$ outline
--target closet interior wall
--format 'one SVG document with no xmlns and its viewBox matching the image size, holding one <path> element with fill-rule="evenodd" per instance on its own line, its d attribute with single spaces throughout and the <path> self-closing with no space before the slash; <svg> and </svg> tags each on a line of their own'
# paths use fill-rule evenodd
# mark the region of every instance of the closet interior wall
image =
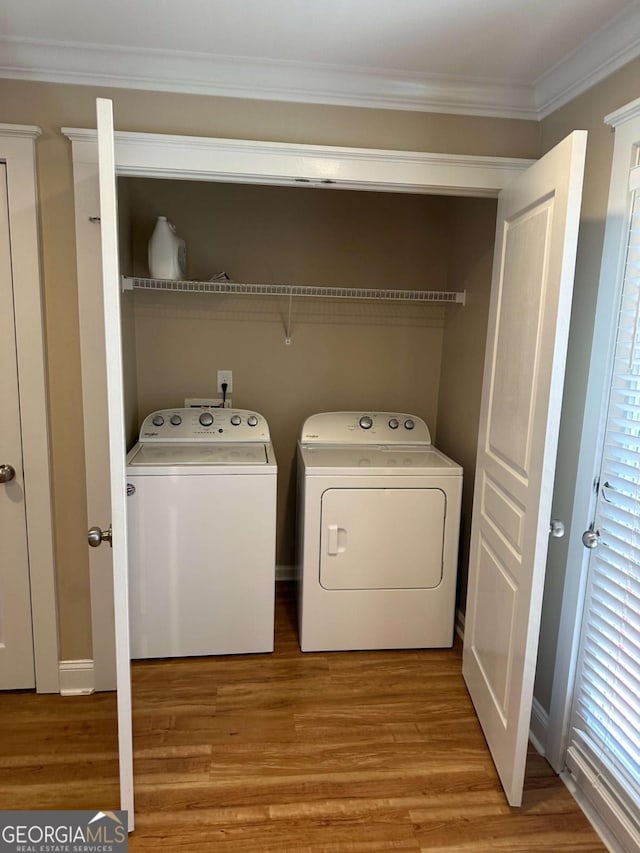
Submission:
<svg viewBox="0 0 640 853">
<path fill-rule="evenodd" d="M 465 467 L 465 504 L 470 511 L 496 210 L 494 200 L 325 189 L 128 178 L 118 179 L 122 273 L 137 276 L 148 276 L 147 245 L 158 215 L 167 215 L 187 244 L 187 277 L 205 281 L 223 270 L 236 282 L 435 290 L 468 290 L 468 306 L 299 298 L 293 301 L 290 345 L 284 342 L 289 304 L 287 298 L 138 291 L 123 294 L 123 344 L 128 442 L 134 443 L 141 420 L 153 409 L 183 405 L 186 397 L 216 397 L 216 371 L 223 368 L 233 369 L 233 407 L 259 410 L 269 422 L 278 462 L 277 564 L 285 570 L 294 565 L 295 515 L 295 447 L 301 423 L 313 412 L 335 410 L 409 411 L 427 420 L 434 441 Z"/>
</svg>

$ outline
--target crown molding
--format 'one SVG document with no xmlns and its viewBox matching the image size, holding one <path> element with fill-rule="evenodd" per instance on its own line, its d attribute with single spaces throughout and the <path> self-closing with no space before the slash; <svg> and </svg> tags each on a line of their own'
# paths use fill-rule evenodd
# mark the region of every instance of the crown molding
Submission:
<svg viewBox="0 0 640 853">
<path fill-rule="evenodd" d="M 414 74 L 368 68 L 287 61 L 264 60 L 187 52 L 0 37 L 0 77 L 69 84 L 281 101 L 534 120 L 539 120 L 565 104 L 640 54 L 640 4 L 621 13 L 565 59 L 531 83 L 496 79 Z"/>
<path fill-rule="evenodd" d="M 0 38 L 0 77 L 50 82 L 267 100 L 327 104 L 386 109 L 491 116 L 534 120 L 536 116 L 532 87 L 510 81 L 384 72 L 377 69 L 337 66 L 325 64 L 251 59 L 174 51 L 143 50 L 109 46 L 7 38 Z"/>
<path fill-rule="evenodd" d="M 626 64 L 640 55 L 640 5 L 635 5 L 621 13 L 584 43 L 566 58 L 537 79 L 534 84 L 535 100 L 538 116 L 542 119 L 589 89 Z"/>
</svg>

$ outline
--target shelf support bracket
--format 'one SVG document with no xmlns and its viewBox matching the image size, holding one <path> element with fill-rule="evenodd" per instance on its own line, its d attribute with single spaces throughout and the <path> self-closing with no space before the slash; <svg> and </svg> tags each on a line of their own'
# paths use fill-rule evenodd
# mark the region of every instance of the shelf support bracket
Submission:
<svg viewBox="0 0 640 853">
<path fill-rule="evenodd" d="M 291 345 L 291 320 L 292 316 L 293 294 L 291 289 L 289 289 L 288 302 L 288 313 L 286 326 L 285 331 L 285 345 Z"/>
</svg>

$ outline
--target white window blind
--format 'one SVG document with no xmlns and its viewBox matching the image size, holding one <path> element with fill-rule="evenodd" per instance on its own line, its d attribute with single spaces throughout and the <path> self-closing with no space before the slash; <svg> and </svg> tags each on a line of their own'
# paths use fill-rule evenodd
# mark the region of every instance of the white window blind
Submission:
<svg viewBox="0 0 640 853">
<path fill-rule="evenodd" d="M 600 535 L 598 547 L 591 551 L 567 759 L 567 765 L 585 795 L 594 802 L 626 850 L 640 849 L 640 189 L 640 168 L 632 169 L 630 188 L 634 191 L 605 436 L 595 526 Z"/>
</svg>

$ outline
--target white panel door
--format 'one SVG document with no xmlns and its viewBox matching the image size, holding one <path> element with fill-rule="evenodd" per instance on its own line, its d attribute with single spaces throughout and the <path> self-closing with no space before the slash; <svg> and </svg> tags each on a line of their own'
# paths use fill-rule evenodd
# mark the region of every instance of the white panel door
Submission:
<svg viewBox="0 0 640 853">
<path fill-rule="evenodd" d="M 535 671 L 573 280 L 587 133 L 577 130 L 506 188 L 500 195 L 477 457 L 463 661 L 463 673 L 509 803 L 514 806 L 521 805 Z"/>
<path fill-rule="evenodd" d="M 125 470 L 125 437 L 120 313 L 120 287 L 118 255 L 117 203 L 116 190 L 112 104 L 109 100 L 97 99 L 97 126 L 100 194 L 101 246 L 103 282 L 108 411 L 111 503 L 111 518 L 116 656 L 116 668 L 121 808 L 128 811 L 130 831 L 134 822 L 131 697 L 128 606 L 128 579 Z M 107 520 L 92 520 L 103 523 Z"/>
<path fill-rule="evenodd" d="M 35 687 L 31 607 L 22 451 L 13 293 L 6 166 L 0 162 L 0 317 L 3 322 L 0 337 L 0 467 L 0 540 L 2 551 L 0 562 L 0 689 L 27 689 Z"/>
</svg>

